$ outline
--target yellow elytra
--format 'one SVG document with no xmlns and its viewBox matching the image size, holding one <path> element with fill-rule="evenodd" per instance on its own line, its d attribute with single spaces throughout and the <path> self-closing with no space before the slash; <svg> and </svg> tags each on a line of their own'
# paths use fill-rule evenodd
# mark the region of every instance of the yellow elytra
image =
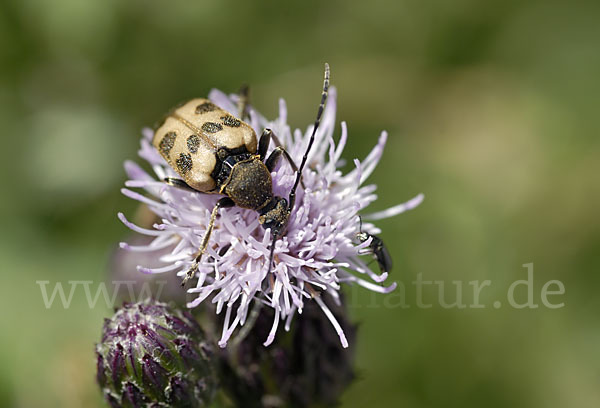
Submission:
<svg viewBox="0 0 600 408">
<path fill-rule="evenodd" d="M 170 112 L 164 121 L 156 131 L 152 144 L 189 186 L 198 191 L 209 193 L 219 193 L 214 173 L 217 162 L 217 153 L 220 148 L 224 148 L 230 151 L 245 151 L 249 153 L 257 153 L 257 136 L 253 129 L 246 123 L 204 98 L 197 98 L 189 101 Z"/>
</svg>

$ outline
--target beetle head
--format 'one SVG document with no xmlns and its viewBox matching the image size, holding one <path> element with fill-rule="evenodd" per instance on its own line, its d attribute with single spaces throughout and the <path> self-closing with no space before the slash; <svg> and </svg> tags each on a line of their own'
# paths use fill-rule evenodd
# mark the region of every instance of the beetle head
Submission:
<svg viewBox="0 0 600 408">
<path fill-rule="evenodd" d="M 261 211 L 261 215 L 259 217 L 259 223 L 266 229 L 271 229 L 274 236 L 278 236 L 282 233 L 286 226 L 289 218 L 290 212 L 287 201 L 285 198 L 275 196 L 267 206 Z"/>
</svg>

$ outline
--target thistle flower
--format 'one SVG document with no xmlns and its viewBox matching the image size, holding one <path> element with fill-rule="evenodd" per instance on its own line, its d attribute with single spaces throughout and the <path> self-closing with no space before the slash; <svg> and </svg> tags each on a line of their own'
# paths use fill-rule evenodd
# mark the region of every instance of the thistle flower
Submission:
<svg viewBox="0 0 600 408">
<path fill-rule="evenodd" d="M 198 296 L 187 305 L 194 308 L 207 299 L 216 304 L 216 313 L 224 313 L 224 323 L 219 345 L 224 348 L 236 328 L 244 324 L 252 302 L 260 302 L 274 310 L 272 326 L 264 342 L 265 346 L 273 343 L 280 321 L 288 331 L 294 314 L 302 312 L 306 302 L 315 302 L 330 321 L 344 347 L 349 346 L 343 329 L 321 297 L 329 296 L 338 304 L 341 283 L 352 283 L 380 293 L 388 293 L 396 287 L 395 283 L 384 286 L 388 273 L 377 274 L 360 257 L 372 240 L 357 244 L 356 233 L 360 230 L 358 213 L 375 200 L 375 184 L 363 185 L 376 166 L 384 150 L 388 133 L 382 132 L 377 144 L 363 161 L 354 160 L 354 169 L 345 174 L 339 169 L 345 164 L 341 158 L 348 136 L 346 124 L 342 122 L 339 140 L 336 145 L 333 138 L 336 109 L 336 91 L 331 88 L 328 102 L 302 177 L 304 186 L 298 188 L 295 208 L 290 217 L 286 232 L 276 243 L 274 267 L 268 277 L 268 261 L 272 238 L 270 231 L 260 228 L 256 212 L 235 207 L 221 210 L 205 254 L 198 269 L 196 286 L 187 291 Z M 151 229 L 141 228 L 129 222 L 121 212 L 118 217 L 132 230 L 155 237 L 149 245 L 135 247 L 122 242 L 122 248 L 134 251 L 153 252 L 175 245 L 170 253 L 161 257 L 164 266 L 157 268 L 137 267 L 143 273 L 176 273 L 182 278 L 190 267 L 206 230 L 212 208 L 220 196 L 186 191 L 160 182 L 164 177 L 178 177 L 174 171 L 151 145 L 153 131 L 144 129 L 139 155 L 150 164 L 155 175 L 150 175 L 135 163 L 128 161 L 125 166 L 129 179 L 122 193 L 146 204 L 162 220 Z M 299 130 L 292 132 L 287 123 L 287 108 L 282 99 L 279 104 L 279 117 L 272 123 L 250 108 L 249 123 L 259 135 L 264 127 L 271 128 L 295 161 L 299 162 L 307 146 L 312 126 L 304 133 Z M 283 160 L 272 174 L 274 194 L 286 197 L 293 185 L 295 176 L 293 171 Z M 377 213 L 362 216 L 363 221 L 386 218 L 416 207 L 424 196 L 419 195 L 410 201 Z M 214 89 L 209 96 L 213 103 L 230 112 L 236 112 L 237 95 L 228 96 Z M 361 228 L 372 235 L 381 232 L 372 224 L 364 221 Z M 148 197 L 128 188 L 144 188 Z"/>
<path fill-rule="evenodd" d="M 353 342 L 357 327 L 350 322 L 345 304 L 336 305 L 330 297 L 324 299 L 346 334 L 352 345 L 346 349 L 342 347 L 328 320 L 316 302 L 306 302 L 301 318 L 293 322 L 290 331 L 279 335 L 270 347 L 261 347 L 261 338 L 269 333 L 274 313 L 272 308 L 253 309 L 250 315 L 257 318 L 251 334 L 243 338 L 237 337 L 221 352 L 219 361 L 222 384 L 229 396 L 236 402 L 236 406 L 277 407 L 286 406 L 297 407 L 320 406 L 334 406 L 342 393 L 355 377 L 353 366 L 354 354 Z"/>
<path fill-rule="evenodd" d="M 152 257 L 148 257 L 146 253 L 137 251 L 125 251 L 116 246 L 111 252 L 107 283 L 114 294 L 115 306 L 125 302 L 134 302 L 150 297 L 154 299 L 166 302 L 173 302 L 179 305 L 185 305 L 186 299 L 186 293 L 180 287 L 181 280 L 174 274 L 141 274 L 136 268 L 141 262 L 150 267 L 157 267 L 162 265 L 160 255 L 171 253 L 172 247 L 167 247 L 155 252 Z M 148 220 L 148 210 L 145 204 L 140 204 L 135 215 L 135 221 L 137 225 L 151 227 L 156 220 L 156 216 L 152 213 L 153 217 Z M 127 239 L 131 245 L 142 246 L 150 244 L 154 237 L 139 234 L 132 232 Z"/>
<path fill-rule="evenodd" d="M 212 349 L 199 326 L 190 314 L 168 306 L 169 305 L 149 299 L 135 304 L 126 304 L 110 319 L 105 320 L 101 342 L 96 346 L 97 364 L 97 380 L 106 399 L 112 407 L 126 406 L 131 407 L 200 407 L 209 405 L 216 389 L 216 379 L 211 360 L 213 356 Z"/>
</svg>

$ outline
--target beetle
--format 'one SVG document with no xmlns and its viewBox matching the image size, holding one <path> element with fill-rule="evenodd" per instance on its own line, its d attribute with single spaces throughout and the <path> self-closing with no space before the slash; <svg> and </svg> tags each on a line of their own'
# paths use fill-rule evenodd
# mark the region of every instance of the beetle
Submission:
<svg viewBox="0 0 600 408">
<path fill-rule="evenodd" d="M 155 131 L 152 144 L 181 178 L 164 178 L 165 182 L 173 186 L 201 193 L 225 195 L 214 206 L 207 228 L 193 262 L 182 283 L 182 287 L 194 275 L 208 244 L 219 209 L 236 206 L 257 211 L 259 222 L 265 230 L 270 228 L 273 238 L 270 249 L 268 274 L 271 270 L 276 240 L 283 235 L 295 203 L 296 191 L 319 125 L 328 94 L 330 72 L 329 65 L 325 64 L 324 78 L 319 107 L 311 136 L 299 167 L 295 163 L 270 129 L 264 129 L 259 140 L 251 126 L 243 121 L 246 97 L 242 91 L 239 119 L 206 99 L 195 98 L 173 109 Z M 271 174 L 282 157 L 285 157 L 296 174 L 295 181 L 287 199 L 274 195 Z M 276 148 L 266 157 L 271 138 L 277 144 Z"/>
<path fill-rule="evenodd" d="M 381 272 L 384 273 L 390 272 L 392 267 L 392 259 L 382 239 L 375 235 L 366 232 L 362 230 L 362 220 L 359 215 L 359 232 L 356 233 L 356 239 L 361 243 L 365 243 L 370 237 L 371 240 L 366 253 L 371 254 L 378 264 Z"/>
</svg>

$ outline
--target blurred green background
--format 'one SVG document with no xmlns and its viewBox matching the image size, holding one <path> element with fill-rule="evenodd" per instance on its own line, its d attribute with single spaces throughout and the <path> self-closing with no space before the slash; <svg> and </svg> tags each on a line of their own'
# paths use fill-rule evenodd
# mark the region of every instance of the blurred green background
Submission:
<svg viewBox="0 0 600 408">
<path fill-rule="evenodd" d="M 287 99 L 291 126 L 305 128 L 314 116 L 324 61 L 331 63 L 332 81 L 338 90 L 338 120 L 348 121 L 350 137 L 344 158 L 365 157 L 383 128 L 391 133 L 384 157 L 371 179 L 379 185 L 377 211 L 424 192 L 427 198 L 419 209 L 378 224 L 396 262 L 392 277 L 406 284 L 406 309 L 393 297 L 375 296 L 365 290 L 348 290 L 353 317 L 362 323 L 357 344 L 359 378 L 342 397 L 342 406 L 465 407 L 600 407 L 600 338 L 599 317 L 600 249 L 599 185 L 600 5 L 597 1 L 417 1 L 235 1 L 5 0 L 0 3 L 0 113 L 5 192 L 2 199 L 0 373 L 0 406 L 31 407 L 104 407 L 94 381 L 93 343 L 99 339 L 102 319 L 112 313 L 102 302 L 90 310 L 82 290 L 75 291 L 70 309 L 57 302 L 46 310 L 37 280 L 66 283 L 70 280 L 104 281 L 113 245 L 129 234 L 116 217 L 117 210 L 133 216 L 135 204 L 118 193 L 125 178 L 122 161 L 136 158 L 141 127 L 152 125 L 170 106 L 189 97 L 206 95 L 213 86 L 234 93 L 242 83 L 252 84 L 252 103 L 269 118 L 275 116 L 279 96 Z M 426 287 L 423 298 L 434 307 L 418 309 L 411 283 L 420 272 L 424 280 L 462 281 L 465 303 L 473 301 L 467 281 L 492 281 L 481 294 L 482 309 L 440 307 L 436 286 Z M 534 262 L 534 300 L 539 304 L 541 287 L 549 280 L 561 280 L 567 293 L 550 299 L 564 308 L 515 309 L 505 305 L 509 285 L 528 276 L 522 264 Z M 498 299 L 504 303 L 498 310 L 490 305 Z M 525 289 L 519 288 L 518 299 L 525 299 Z M 456 295 L 448 289 L 448 302 Z"/>
</svg>

